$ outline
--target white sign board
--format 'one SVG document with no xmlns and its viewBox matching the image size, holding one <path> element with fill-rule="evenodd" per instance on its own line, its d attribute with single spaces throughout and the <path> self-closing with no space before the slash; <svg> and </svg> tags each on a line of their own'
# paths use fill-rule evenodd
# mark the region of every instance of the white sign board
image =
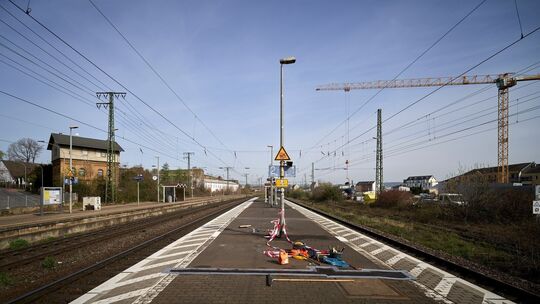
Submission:
<svg viewBox="0 0 540 304">
<path fill-rule="evenodd" d="M 533 214 L 540 214 L 540 200 L 536 200 L 538 201 L 533 201 Z"/>
<path fill-rule="evenodd" d="M 153 176 L 152 178 L 155 182 L 157 180 L 157 176 Z"/>
<path fill-rule="evenodd" d="M 57 189 L 47 189 L 46 186 L 43 190 L 43 205 L 50 205 L 61 204 L 62 202 L 61 192 L 61 188 Z"/>
</svg>

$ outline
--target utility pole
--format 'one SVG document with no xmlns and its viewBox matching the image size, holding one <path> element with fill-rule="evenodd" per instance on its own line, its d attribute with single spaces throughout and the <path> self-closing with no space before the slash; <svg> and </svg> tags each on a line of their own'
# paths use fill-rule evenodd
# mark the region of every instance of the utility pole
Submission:
<svg viewBox="0 0 540 304">
<path fill-rule="evenodd" d="M 314 166 L 314 162 L 312 162 L 311 175 L 311 181 L 313 186 L 315 182 L 315 176 L 314 174 L 315 170 Z"/>
<path fill-rule="evenodd" d="M 78 128 L 78 126 L 71 126 L 69 127 L 70 131 L 70 141 L 69 156 L 70 158 L 69 163 L 70 167 L 69 170 L 70 174 L 69 185 L 69 212 L 71 215 L 72 211 L 72 185 L 74 180 L 74 176 L 75 172 L 73 172 L 72 155 L 72 130 Z M 25 186 L 26 184 L 26 165 L 25 167 Z"/>
<path fill-rule="evenodd" d="M 221 169 L 225 169 L 226 171 L 226 190 L 230 189 L 229 188 L 229 170 L 233 168 L 234 167 L 230 167 L 229 166 L 225 167 L 218 167 Z"/>
<path fill-rule="evenodd" d="M 159 160 L 159 156 L 156 156 L 157 160 L 157 201 L 159 204 L 160 200 L 159 190 L 160 184 L 160 171 Z"/>
<path fill-rule="evenodd" d="M 193 179 L 191 169 L 191 162 L 190 164 L 191 155 L 194 155 L 194 152 L 184 152 L 183 155 L 184 155 L 184 159 L 187 159 L 188 161 L 188 174 L 191 196 L 193 199 Z"/>
<path fill-rule="evenodd" d="M 108 136 L 107 159 L 107 173 L 105 197 L 105 202 L 108 202 L 110 196 L 110 203 L 115 203 L 116 189 L 116 181 L 117 177 L 116 170 L 115 135 L 114 120 L 114 99 L 121 97 L 125 99 L 126 93 L 124 92 L 96 92 L 96 95 L 99 100 L 102 97 L 108 98 L 108 102 L 100 102 L 96 103 L 98 110 L 102 105 L 105 109 L 109 108 L 108 123 Z"/>
<path fill-rule="evenodd" d="M 382 109 L 377 109 L 377 141 L 376 146 L 377 144 L 376 153 L 376 198 L 382 193 L 384 188 L 383 183 L 383 159 L 382 152 L 383 154 L 382 141 Z"/>
<path fill-rule="evenodd" d="M 243 175 L 245 178 L 245 189 L 247 187 L 248 181 L 248 179 L 247 181 L 249 173 L 244 173 Z"/>
</svg>

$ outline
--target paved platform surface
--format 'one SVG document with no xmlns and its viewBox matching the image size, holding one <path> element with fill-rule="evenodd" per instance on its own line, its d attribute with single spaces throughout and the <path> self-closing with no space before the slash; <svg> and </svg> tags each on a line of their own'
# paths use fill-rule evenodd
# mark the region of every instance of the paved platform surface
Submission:
<svg viewBox="0 0 540 304">
<path fill-rule="evenodd" d="M 171 203 L 142 202 L 138 205 L 135 203 L 112 205 L 104 205 L 101 210 L 93 211 L 95 210 L 84 211 L 80 208 L 73 208 L 73 213 L 69 214 L 69 206 L 64 206 L 63 212 L 46 212 L 43 216 L 39 214 L 39 210 L 37 213 L 0 216 L 0 230 L 9 229 L 24 226 L 28 226 L 69 221 L 99 216 L 103 216 L 126 212 L 149 209 L 180 204 L 186 204 L 201 199 L 200 197 L 194 198 L 187 198 L 186 201 Z M 224 199 L 229 199 L 238 198 L 238 196 L 223 196 Z"/>
<path fill-rule="evenodd" d="M 306 268 L 309 262 L 290 259 L 290 265 L 279 265 L 275 260 L 262 254 L 267 249 L 265 236 L 268 229 L 272 228 L 270 221 L 276 218 L 278 210 L 251 199 L 200 227 L 114 277 L 78 299 L 73 303 L 273 303 L 290 302 L 323 303 L 510 303 L 511 302 L 422 262 L 297 205 L 290 203 L 286 213 L 289 235 L 293 241 L 300 240 L 314 248 L 325 249 L 331 246 L 345 247 L 343 258 L 354 267 L 360 269 L 396 269 L 410 271 L 418 280 L 357 279 L 352 282 L 294 282 L 276 281 L 268 287 L 264 276 L 229 275 L 180 275 L 167 272 L 172 268 L 261 268 L 265 269 Z M 283 240 L 276 240 L 271 245 L 288 249 L 292 245 Z M 248 228 L 240 228 L 239 225 L 253 225 Z"/>
</svg>

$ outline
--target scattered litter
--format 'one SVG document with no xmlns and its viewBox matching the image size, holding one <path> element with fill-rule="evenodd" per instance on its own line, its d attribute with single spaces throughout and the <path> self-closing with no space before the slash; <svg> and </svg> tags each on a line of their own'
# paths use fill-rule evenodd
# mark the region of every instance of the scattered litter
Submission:
<svg viewBox="0 0 540 304">
<path fill-rule="evenodd" d="M 282 265 L 289 264 L 288 255 L 288 253 L 284 250 L 280 250 L 278 261 L 279 264 Z"/>
<path fill-rule="evenodd" d="M 276 250 L 267 250 L 262 253 L 271 258 L 277 258 L 279 264 L 283 265 L 288 264 L 288 258 L 292 258 L 298 260 L 303 260 L 309 262 L 330 264 L 329 265 L 345 268 L 352 267 L 347 262 L 342 259 L 344 248 L 338 249 L 334 247 L 330 247 L 329 250 L 320 250 L 307 246 L 302 242 L 298 241 L 293 243 L 292 249 L 288 250 L 279 249 L 273 248 Z"/>
<path fill-rule="evenodd" d="M 245 225 L 240 225 L 239 228 L 248 228 L 252 226 L 252 225 L 247 224 Z"/>
</svg>

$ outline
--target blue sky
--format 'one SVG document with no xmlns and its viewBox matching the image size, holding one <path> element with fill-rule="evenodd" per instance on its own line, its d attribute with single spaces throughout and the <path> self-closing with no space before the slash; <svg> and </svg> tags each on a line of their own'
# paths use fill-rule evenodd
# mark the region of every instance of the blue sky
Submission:
<svg viewBox="0 0 540 304">
<path fill-rule="evenodd" d="M 355 82 L 391 79 L 477 5 L 480 1 L 93 1 L 97 5 L 167 81 L 212 133 L 208 131 L 160 81 L 86 0 L 76 1 L 30 1 L 31 14 L 161 113 L 201 145 L 197 144 L 129 94 L 117 103 L 117 141 L 127 150 L 122 156 L 122 164 L 150 167 L 158 155 L 173 168 L 186 168 L 182 153 L 188 151 L 196 152 L 192 163 L 216 175 L 225 174 L 219 167 L 235 166 L 232 177 L 241 179 L 240 174 L 248 171 L 250 183 L 265 175 L 270 156 L 267 145 L 279 146 L 279 58 L 295 55 L 297 63 L 285 67 L 285 146 L 298 167 L 297 181 L 310 180 L 311 162 L 315 162 L 316 179 L 338 183 L 346 181 L 345 160 L 350 160 L 349 177 L 355 181 L 374 179 L 375 129 L 347 144 L 347 133 L 351 140 L 375 125 L 375 111 L 381 107 L 385 119 L 436 88 L 386 89 L 350 118 L 349 125 L 340 123 L 374 94 L 376 90 L 317 92 L 315 86 L 333 82 Z M 434 174 L 439 180 L 476 165 L 497 165 L 497 126 L 494 122 L 449 136 L 442 135 L 495 119 L 497 103 L 495 85 L 475 85 L 444 88 L 383 124 L 383 133 L 415 120 L 417 124 L 384 136 L 385 181 L 399 181 L 410 175 Z M 514 1 L 488 0 L 399 78 L 416 78 L 438 76 L 457 76 L 521 36 Z M 105 112 L 45 85 L 0 62 L 0 89 L 103 129 L 108 128 Z M 540 160 L 540 144 L 537 140 L 540 123 L 538 106 L 540 82 L 522 82 L 510 90 L 511 113 L 524 112 L 510 117 L 510 163 Z M 67 133 L 70 120 L 0 95 L 0 139 L 10 141 L 25 137 L 47 140 L 51 131 Z M 527 75 L 540 72 L 540 40 L 540 30 L 473 70 L 469 74 L 494 74 L 519 71 L 533 64 Z M 0 34 L 87 87 L 78 89 L 0 46 L 0 53 L 84 96 L 88 103 L 96 102 L 92 92 L 108 89 L 96 81 L 92 84 L 54 60 L 2 23 Z M 73 52 L 5 0 L 1 5 L 112 90 L 124 90 Z M 539 27 L 540 1 L 517 0 L 524 34 Z M 9 24 L 80 73 L 89 77 L 0 9 L 0 20 Z M 79 135 L 106 139 L 106 134 L 80 124 Z M 423 118 L 426 114 L 482 89 L 479 93 L 453 106 Z M 51 154 L 44 152 L 38 161 L 48 162 Z M 0 141 L 0 150 L 6 151 L 9 143 Z M 0 43 L 15 48 L 6 40 L 0 37 Z M 13 0 L 24 8 L 28 1 Z M 124 141 L 123 136 L 147 147 Z M 135 111 L 144 117 L 144 122 L 134 116 Z M 444 143 L 447 139 L 469 136 Z M 1 55 L 0 60 L 14 64 Z"/>
</svg>

